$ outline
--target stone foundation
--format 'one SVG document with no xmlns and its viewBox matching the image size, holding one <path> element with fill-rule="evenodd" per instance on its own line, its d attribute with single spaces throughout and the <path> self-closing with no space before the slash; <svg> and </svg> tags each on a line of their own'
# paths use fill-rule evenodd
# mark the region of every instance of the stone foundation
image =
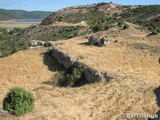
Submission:
<svg viewBox="0 0 160 120">
<path fill-rule="evenodd" d="M 86 79 L 89 83 L 93 83 L 97 81 L 102 81 L 106 82 L 110 80 L 111 79 L 106 72 L 102 72 L 94 69 L 90 67 L 89 67 L 83 63 L 80 62 L 75 59 L 67 54 L 67 53 L 57 48 L 53 48 L 51 52 L 52 52 L 52 56 L 56 59 L 58 63 L 63 65 L 66 69 L 72 67 L 76 67 L 84 70 L 84 74 Z"/>
</svg>

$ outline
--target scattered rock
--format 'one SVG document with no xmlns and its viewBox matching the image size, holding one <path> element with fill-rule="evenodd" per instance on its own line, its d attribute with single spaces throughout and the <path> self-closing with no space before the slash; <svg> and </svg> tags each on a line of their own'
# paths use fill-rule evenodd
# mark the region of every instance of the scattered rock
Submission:
<svg viewBox="0 0 160 120">
<path fill-rule="evenodd" d="M 49 47 L 53 46 L 54 45 L 50 42 L 46 42 L 37 40 L 30 40 L 29 42 L 28 40 L 28 45 L 34 47 L 40 46 Z"/>
<path fill-rule="evenodd" d="M 93 35 L 89 37 L 88 41 L 90 45 L 93 45 L 97 43 L 98 41 L 98 37 L 94 35 Z"/>
<path fill-rule="evenodd" d="M 37 44 L 37 40 L 30 40 L 29 42 L 28 40 L 28 45 L 31 46 L 35 47 L 39 44 Z"/>
<path fill-rule="evenodd" d="M 45 42 L 44 45 L 44 47 L 50 47 L 54 45 L 50 42 Z"/>
<path fill-rule="evenodd" d="M 39 46 L 43 46 L 45 42 L 41 41 L 37 41 L 37 45 Z"/>
<path fill-rule="evenodd" d="M 90 45 L 104 46 L 108 45 L 110 43 L 107 37 L 99 39 L 96 35 L 93 35 L 89 37 L 88 41 Z"/>
<path fill-rule="evenodd" d="M 107 37 L 103 38 L 100 40 L 100 46 L 105 46 L 109 44 L 110 44 L 110 43 Z"/>
<path fill-rule="evenodd" d="M 85 39 L 89 39 L 89 36 L 85 36 Z"/>
<path fill-rule="evenodd" d="M 114 43 L 118 43 L 119 41 L 120 40 L 115 40 Z"/>
<path fill-rule="evenodd" d="M 8 111 L 6 111 L 2 109 L 1 109 L 0 113 L 8 113 Z"/>
</svg>

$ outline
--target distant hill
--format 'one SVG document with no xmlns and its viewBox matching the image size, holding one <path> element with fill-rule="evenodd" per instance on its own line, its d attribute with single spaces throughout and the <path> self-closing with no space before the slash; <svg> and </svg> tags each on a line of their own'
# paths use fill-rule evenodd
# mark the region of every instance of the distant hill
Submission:
<svg viewBox="0 0 160 120">
<path fill-rule="evenodd" d="M 48 16 L 51 12 L 43 11 L 31 11 L 17 10 L 10 10 L 0 9 L 0 20 L 4 20 L 17 19 L 43 19 Z"/>
<path fill-rule="evenodd" d="M 78 6 L 66 8 L 63 9 L 53 13 L 43 20 L 41 24 L 43 25 L 47 25 L 55 23 L 55 21 L 61 22 L 78 23 L 82 21 L 86 21 L 88 25 L 92 26 L 98 23 L 102 23 L 103 24 L 107 23 L 112 24 L 119 21 L 120 18 L 122 18 L 127 21 L 136 24 L 144 26 L 142 27 L 156 26 L 160 27 L 160 5 L 156 5 L 136 6 L 125 6 L 117 4 L 111 3 L 97 3 L 99 4 L 95 4 L 83 6 Z"/>
<path fill-rule="evenodd" d="M 115 29 L 121 27 L 121 30 L 123 30 L 123 24 L 128 25 L 125 23 L 131 24 L 135 24 L 137 25 L 136 29 L 138 29 L 142 31 L 151 31 L 147 34 L 149 35 L 156 34 L 160 33 L 160 5 L 132 6 L 127 6 L 111 3 L 99 3 L 97 4 L 87 5 L 70 7 L 59 10 L 50 14 L 50 12 L 43 12 L 45 15 L 40 12 L 31 12 L 12 10 L 13 11 L 0 10 L 0 19 L 16 19 L 20 18 L 27 19 L 40 19 L 44 18 L 40 25 L 37 25 L 31 26 L 25 29 L 21 32 L 20 33 L 16 33 L 13 35 L 8 35 L 12 38 L 6 38 L 6 35 L 4 35 L 3 40 L 1 37 L 0 40 L 4 42 L 0 42 L 0 52 L 8 52 L 10 53 L 15 46 L 19 49 L 24 49 L 28 43 L 28 40 L 33 40 L 52 41 L 69 39 L 75 37 L 89 34 L 102 31 L 106 31 L 112 27 L 115 27 Z M 86 23 L 86 25 L 84 26 L 77 24 L 80 23 Z M 7 55 L 9 55 L 5 53 L 5 57 Z M 47 15 L 45 14 L 48 14 L 48 18 Z"/>
</svg>

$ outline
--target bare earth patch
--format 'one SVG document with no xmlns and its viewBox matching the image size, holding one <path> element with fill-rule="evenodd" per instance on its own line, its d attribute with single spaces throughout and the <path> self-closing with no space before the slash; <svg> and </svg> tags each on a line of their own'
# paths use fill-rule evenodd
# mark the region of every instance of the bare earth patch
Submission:
<svg viewBox="0 0 160 120">
<path fill-rule="evenodd" d="M 57 22 L 57 21 L 51 25 L 49 26 L 88 26 L 86 22 L 84 21 L 79 22 L 81 23 L 74 23 L 76 24 L 64 22 Z"/>
</svg>

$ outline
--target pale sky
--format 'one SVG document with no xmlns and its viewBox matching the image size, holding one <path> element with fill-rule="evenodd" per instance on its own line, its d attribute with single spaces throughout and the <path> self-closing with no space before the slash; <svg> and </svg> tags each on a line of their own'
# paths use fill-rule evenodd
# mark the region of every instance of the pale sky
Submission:
<svg viewBox="0 0 160 120">
<path fill-rule="evenodd" d="M 111 2 L 124 5 L 151 5 L 159 4 L 160 6 L 160 0 L 0 0 L 0 8 L 5 9 L 9 9 L 26 10 L 33 11 L 37 10 L 46 11 L 56 11 L 63 8 L 71 6 L 81 5 L 85 5 L 94 3 L 107 2 Z"/>
</svg>

